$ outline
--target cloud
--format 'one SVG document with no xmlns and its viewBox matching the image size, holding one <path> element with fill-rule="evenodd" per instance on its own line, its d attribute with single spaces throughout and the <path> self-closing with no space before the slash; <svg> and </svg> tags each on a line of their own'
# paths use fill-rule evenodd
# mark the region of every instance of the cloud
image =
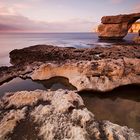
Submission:
<svg viewBox="0 0 140 140">
<path fill-rule="evenodd" d="M 134 12 L 140 12 L 140 3 L 139 3 L 135 5 L 133 9 Z"/>
<path fill-rule="evenodd" d="M 46 22 L 33 20 L 29 18 L 22 15 L 21 14 L 19 11 L 22 9 L 30 8 L 30 3 L 28 6 L 27 3 L 14 3 L 11 5 L 10 6 L 5 3 L 1 3 L 0 1 L 0 32 L 82 32 L 91 31 L 97 24 L 94 22 L 89 20 L 77 19 L 72 19 L 68 21 L 58 22 Z M 32 1 L 40 1 L 38 0 L 29 0 Z"/>
<path fill-rule="evenodd" d="M 73 19 L 69 21 L 61 22 L 41 22 L 29 19 L 29 18 L 19 15 L 0 15 L 0 31 L 4 32 L 72 32 L 70 31 L 77 32 L 82 32 L 91 31 L 94 25 L 97 23 L 89 21 L 85 20 L 77 19 Z"/>
<path fill-rule="evenodd" d="M 121 3 L 125 0 L 111 0 L 112 3 L 117 4 Z"/>
<path fill-rule="evenodd" d="M 12 7 L 0 6 L 0 15 L 17 15 L 17 14 L 16 10 Z"/>
</svg>

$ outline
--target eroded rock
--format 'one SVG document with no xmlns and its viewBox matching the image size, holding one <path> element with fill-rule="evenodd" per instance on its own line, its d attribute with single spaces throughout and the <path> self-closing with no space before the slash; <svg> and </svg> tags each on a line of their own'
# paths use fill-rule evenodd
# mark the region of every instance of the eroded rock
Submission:
<svg viewBox="0 0 140 140">
<path fill-rule="evenodd" d="M 140 19 L 140 13 L 133 13 L 135 14 L 124 15 L 108 16 L 106 16 L 102 17 L 101 21 L 102 25 L 101 23 L 98 28 L 99 34 L 99 38 L 104 39 L 120 39 L 124 38 L 127 34 L 129 29 L 136 20 Z"/>
<path fill-rule="evenodd" d="M 118 45 L 113 47 L 103 48 L 99 47 L 95 48 L 82 49 L 68 48 L 63 48 L 44 45 L 39 45 L 19 50 L 15 50 L 10 53 L 11 61 L 14 65 L 14 69 L 10 71 L 11 68 L 6 68 L 1 70 L 0 76 L 1 76 L 0 82 L 4 81 L 10 74 L 10 77 L 19 76 L 25 78 L 31 78 L 34 80 L 47 80 L 54 77 L 63 77 L 68 78 L 69 82 L 75 87 L 79 90 L 85 90 L 85 89 L 101 91 L 106 91 L 111 90 L 119 86 L 130 84 L 140 84 L 140 46 L 128 46 Z"/>
<path fill-rule="evenodd" d="M 133 130 L 126 127 L 122 127 L 118 125 L 112 123 L 108 121 L 97 121 L 94 117 L 94 115 L 85 108 L 83 101 L 80 96 L 73 91 L 62 90 L 54 91 L 45 91 L 38 90 L 29 92 L 25 91 L 8 94 L 0 100 L 0 112 L 1 110 L 0 119 L 0 140 L 12 139 L 11 140 L 20 138 L 20 140 L 30 139 L 31 136 L 36 136 L 31 139 L 50 140 L 80 140 L 78 139 L 85 140 L 117 140 L 140 140 L 140 135 Z M 30 129 L 27 132 L 26 129 Z"/>
<path fill-rule="evenodd" d="M 76 87 L 78 91 L 85 90 L 106 91 L 111 90 L 115 88 L 123 85 L 134 84 L 140 84 L 140 59 L 124 58 L 122 59 L 116 59 L 118 60 L 112 59 L 106 59 L 98 60 L 73 62 L 59 63 L 45 63 L 41 65 L 31 73 L 24 76 L 25 77 L 30 77 L 34 80 L 45 80 L 50 79 L 50 78 L 59 76 L 68 78 L 70 83 Z"/>
<path fill-rule="evenodd" d="M 70 60 L 70 61 L 75 60 L 75 61 L 86 60 L 90 61 L 93 60 L 98 60 L 111 58 L 112 59 L 117 59 L 125 57 L 130 58 L 140 58 L 140 46 L 138 45 L 116 45 L 109 47 L 104 47 L 86 48 L 77 49 L 75 48 L 70 48 L 53 46 L 45 45 L 35 45 L 37 46 L 32 46 L 30 47 L 17 50 L 17 49 L 10 52 L 10 59 L 11 63 L 15 65 L 20 64 L 24 65 L 25 63 L 42 62 L 50 62 L 55 61 L 59 63 L 61 63 Z"/>
</svg>

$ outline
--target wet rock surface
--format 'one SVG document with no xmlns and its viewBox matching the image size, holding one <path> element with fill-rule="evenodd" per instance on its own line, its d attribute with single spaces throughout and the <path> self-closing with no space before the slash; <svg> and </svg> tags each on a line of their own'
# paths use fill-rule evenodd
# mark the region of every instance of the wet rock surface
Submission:
<svg viewBox="0 0 140 140">
<path fill-rule="evenodd" d="M 13 93 L 9 93 L 3 97 L 0 101 L 0 139 L 3 140 L 9 139 L 13 140 L 18 139 L 23 140 L 27 139 L 52 140 L 80 140 L 78 139 L 85 140 L 129 140 L 140 140 L 140 135 L 136 133 L 133 129 L 129 129 L 125 126 L 123 127 L 112 123 L 108 121 L 97 121 L 92 113 L 88 111 L 84 105 L 83 101 L 77 93 L 73 91 L 62 90 L 52 91 L 45 91 L 37 90 L 35 91 L 29 91 L 31 92 L 24 91 Z"/>
<path fill-rule="evenodd" d="M 133 13 L 135 14 L 122 15 L 110 16 L 106 16 L 102 17 L 101 21 L 102 25 L 101 23 L 98 28 L 99 33 L 99 37 L 102 39 L 121 39 L 127 35 L 129 29 L 136 20 L 140 19 L 140 13 Z"/>
</svg>

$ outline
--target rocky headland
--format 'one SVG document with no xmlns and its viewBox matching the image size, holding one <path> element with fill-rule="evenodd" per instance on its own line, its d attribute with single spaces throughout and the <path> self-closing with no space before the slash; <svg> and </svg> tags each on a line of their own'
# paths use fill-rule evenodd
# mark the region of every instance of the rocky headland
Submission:
<svg viewBox="0 0 140 140">
<path fill-rule="evenodd" d="M 127 35 L 128 31 L 134 22 L 136 22 L 139 18 L 140 20 L 140 13 L 133 13 L 135 14 L 122 15 L 110 16 L 106 16 L 102 17 L 101 22 L 101 23 L 98 28 L 99 36 L 102 39 L 122 39 Z"/>
</svg>

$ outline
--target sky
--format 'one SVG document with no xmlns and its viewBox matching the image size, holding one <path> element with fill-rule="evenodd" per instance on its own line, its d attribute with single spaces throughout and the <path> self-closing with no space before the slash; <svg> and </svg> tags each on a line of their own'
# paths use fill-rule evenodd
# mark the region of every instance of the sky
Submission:
<svg viewBox="0 0 140 140">
<path fill-rule="evenodd" d="M 102 16 L 112 15 L 125 14 L 140 12 L 140 0 L 0 0 L 0 32 L 89 32 L 94 30 L 98 25 Z"/>
</svg>

